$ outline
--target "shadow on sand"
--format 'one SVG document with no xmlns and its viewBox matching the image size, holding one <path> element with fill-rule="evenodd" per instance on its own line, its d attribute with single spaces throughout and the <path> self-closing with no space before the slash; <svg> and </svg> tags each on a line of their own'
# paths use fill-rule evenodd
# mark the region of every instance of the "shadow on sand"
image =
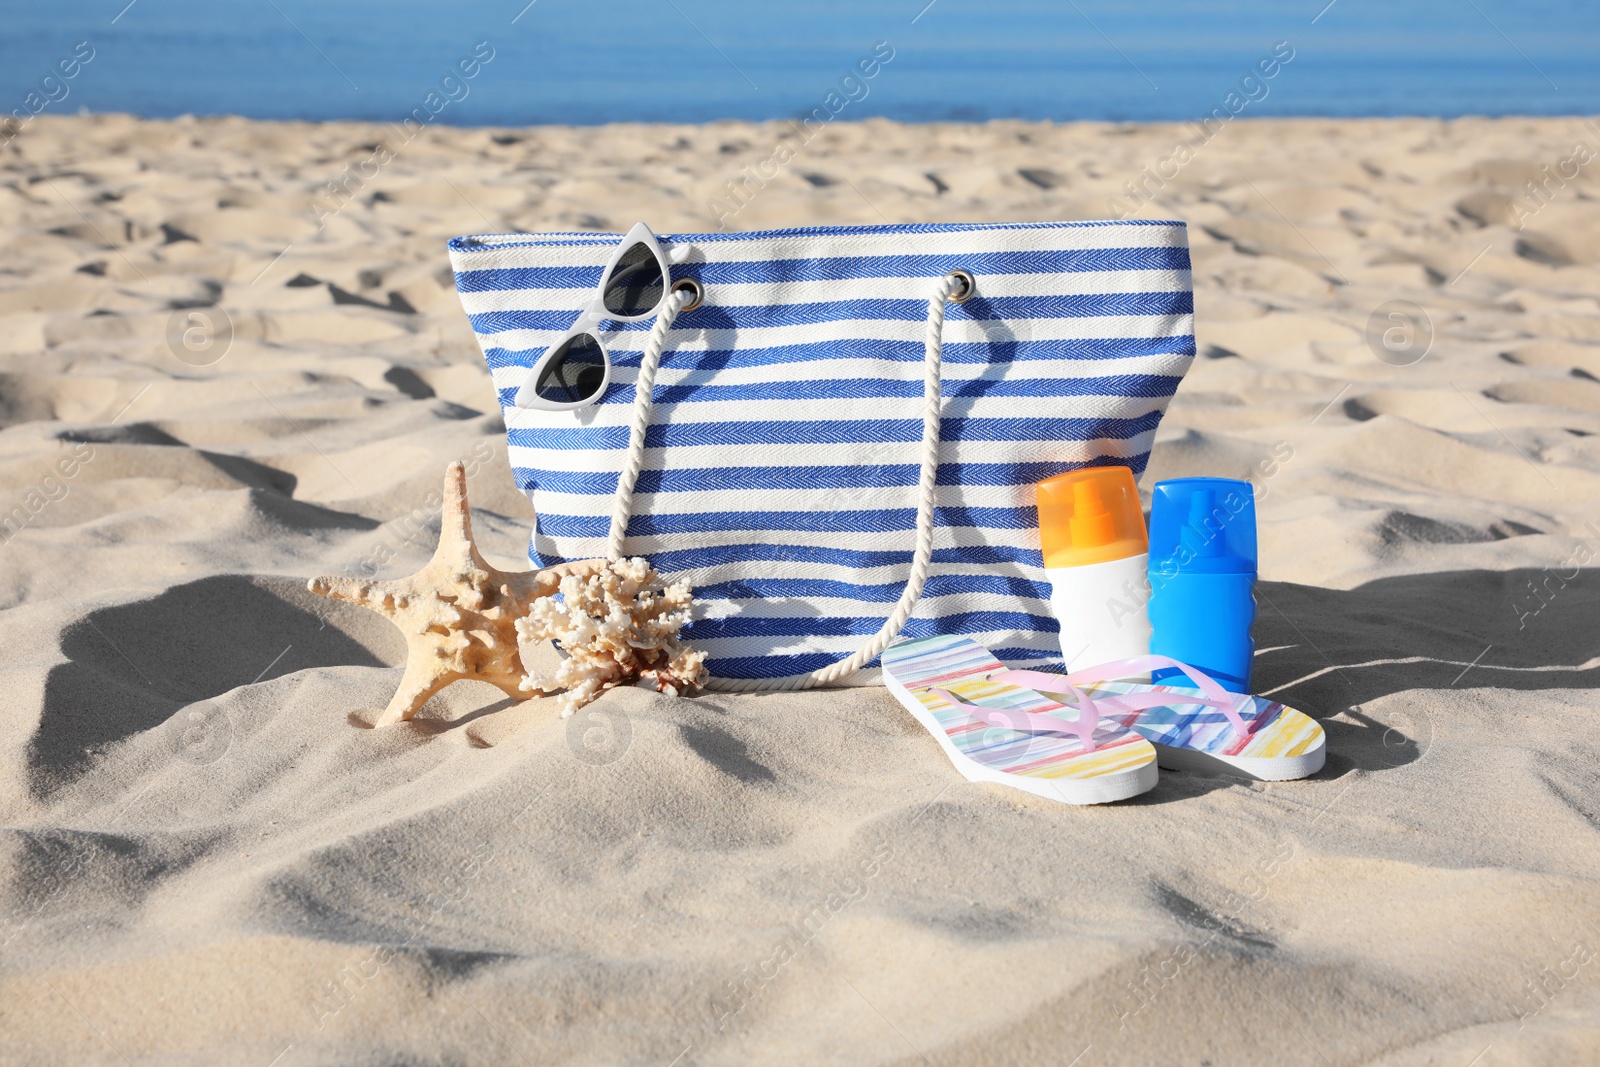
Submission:
<svg viewBox="0 0 1600 1067">
<path fill-rule="evenodd" d="M 1508 571 L 1457 571 L 1383 578 L 1346 591 L 1285 583 L 1259 583 L 1254 689 L 1324 719 L 1340 713 L 1351 722 L 1324 722 L 1329 736 L 1329 776 L 1354 768 L 1373 770 L 1399 766 L 1419 758 L 1431 741 L 1432 725 L 1425 711 L 1384 710 L 1383 715 L 1397 721 L 1378 721 L 1362 709 L 1368 703 L 1401 691 L 1488 687 L 1516 690 L 1600 688 L 1600 576 L 1589 570 L 1562 585 L 1546 571 L 1520 569 Z M 1529 592 L 1529 582 L 1548 582 L 1543 600 Z"/>
<path fill-rule="evenodd" d="M 294 579 L 221 575 L 178 586 L 150 599 L 96 610 L 64 630 L 61 649 L 69 661 L 51 669 L 46 679 L 41 720 L 29 748 L 30 784 L 37 795 L 52 791 L 88 770 L 96 752 L 139 732 L 158 727 L 184 706 L 215 697 L 237 687 L 280 677 L 310 667 L 341 665 L 386 666 L 403 654 L 400 634 L 385 620 L 362 609 L 317 598 Z"/>
<path fill-rule="evenodd" d="M 1432 723 L 1425 711 L 1385 708 L 1382 722 L 1363 710 L 1367 703 L 1401 691 L 1480 687 L 1511 689 L 1600 688 L 1600 578 L 1589 571 L 1533 600 L 1527 583 L 1546 581 L 1549 572 L 1522 569 L 1504 572 L 1462 571 L 1384 578 L 1347 591 L 1276 582 L 1259 584 L 1254 690 L 1327 720 L 1330 755 L 1325 775 L 1402 766 L 1419 758 L 1431 741 Z M 30 772 L 35 793 L 47 793 L 85 772 L 97 751 L 167 721 L 178 709 L 243 686 L 316 666 L 394 664 L 403 658 L 402 638 L 387 621 L 360 609 L 315 598 L 293 579 L 218 576 L 179 586 L 151 599 L 94 611 L 64 632 L 62 649 L 68 660 L 48 674 L 40 725 L 30 744 Z"/>
</svg>

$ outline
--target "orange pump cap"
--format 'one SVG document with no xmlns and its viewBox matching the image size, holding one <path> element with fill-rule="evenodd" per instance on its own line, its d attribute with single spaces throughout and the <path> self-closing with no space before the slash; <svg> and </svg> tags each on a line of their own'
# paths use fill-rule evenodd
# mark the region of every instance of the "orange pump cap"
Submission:
<svg viewBox="0 0 1600 1067">
<path fill-rule="evenodd" d="M 1037 505 L 1041 545 L 1046 569 L 1105 562 L 1137 555 L 1148 551 L 1148 539 L 1132 472 L 1124 466 L 1085 468 L 1047 479 L 1037 484 Z"/>
</svg>

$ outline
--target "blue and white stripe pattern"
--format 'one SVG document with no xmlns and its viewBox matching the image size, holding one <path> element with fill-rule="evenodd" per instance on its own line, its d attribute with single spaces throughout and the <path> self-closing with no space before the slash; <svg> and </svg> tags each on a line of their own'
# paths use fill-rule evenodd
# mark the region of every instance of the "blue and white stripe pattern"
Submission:
<svg viewBox="0 0 1600 1067">
<path fill-rule="evenodd" d="M 937 533 L 929 581 L 904 635 L 967 634 L 1014 666 L 1060 659 L 1036 530 L 1033 482 L 1081 466 L 1118 463 L 1143 472 L 1161 414 L 1193 358 L 1192 289 L 1186 232 L 1182 222 L 1119 222 L 844 227 L 664 236 L 663 248 L 690 244 L 689 260 L 672 271 L 701 281 L 706 301 L 673 324 L 657 377 L 654 414 L 628 531 L 627 554 L 647 556 L 662 574 L 691 581 L 702 604 L 685 636 L 707 652 L 712 673 L 731 678 L 781 678 L 844 659 L 878 629 L 903 589 L 912 555 L 920 445 L 926 305 L 943 274 L 964 267 L 977 277 L 977 296 L 946 308 Z M 637 370 L 651 322 L 601 324 L 614 371 L 601 402 L 578 413 L 517 409 L 511 400 L 534 361 L 591 299 L 619 234 L 559 233 L 459 237 L 450 250 L 463 305 L 483 348 L 505 416 L 514 475 L 538 513 L 529 554 L 535 565 L 604 555 L 618 475 L 628 444 Z"/>
</svg>

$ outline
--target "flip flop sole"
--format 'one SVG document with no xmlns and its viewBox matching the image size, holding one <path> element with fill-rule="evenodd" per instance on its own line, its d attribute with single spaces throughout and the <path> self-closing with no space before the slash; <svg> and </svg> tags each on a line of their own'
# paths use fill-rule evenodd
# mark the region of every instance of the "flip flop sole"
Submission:
<svg viewBox="0 0 1600 1067">
<path fill-rule="evenodd" d="M 1072 754 L 1064 749 L 1071 743 L 1050 735 L 1033 735 L 980 724 L 928 691 L 913 693 L 897 675 L 897 668 L 920 682 L 936 671 L 940 686 L 971 699 L 1007 690 L 1029 697 L 1041 708 L 1057 706 L 1030 691 L 984 683 L 983 673 L 1005 667 L 974 642 L 963 638 L 929 638 L 906 643 L 885 653 L 883 680 L 887 689 L 935 739 L 959 772 L 970 781 L 987 782 L 1018 789 L 1042 798 L 1075 805 L 1111 803 L 1147 792 L 1157 784 L 1158 772 L 1156 749 L 1132 730 L 1115 734 L 1093 752 Z M 941 720 L 940 708 L 949 709 Z M 1114 723 L 1103 720 L 1102 729 Z M 957 739 L 971 743 L 965 748 Z"/>
<path fill-rule="evenodd" d="M 1132 715 L 1109 713 L 1113 718 L 1150 741 L 1156 748 L 1161 768 L 1239 775 L 1262 781 L 1288 781 L 1307 777 L 1321 771 L 1326 759 L 1326 735 L 1320 724 L 1296 709 L 1257 697 L 1240 697 L 1239 712 L 1249 720 L 1267 719 L 1241 747 L 1233 738 L 1232 730 L 1214 710 L 1182 705 L 1147 709 Z M 1087 691 L 1095 695 L 1144 692 L 1163 687 L 1114 682 L 1087 685 Z"/>
<path fill-rule="evenodd" d="M 1160 768 L 1211 774 L 1241 775 L 1260 781 L 1286 781 L 1304 778 L 1315 774 L 1325 766 L 1326 752 L 1325 735 L 1319 734 L 1312 747 L 1293 756 L 1281 757 L 1232 756 L 1153 742 Z"/>
</svg>

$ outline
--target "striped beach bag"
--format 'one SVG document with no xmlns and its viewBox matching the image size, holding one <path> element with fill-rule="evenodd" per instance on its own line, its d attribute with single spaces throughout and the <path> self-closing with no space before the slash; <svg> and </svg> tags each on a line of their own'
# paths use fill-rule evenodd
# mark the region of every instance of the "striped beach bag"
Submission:
<svg viewBox="0 0 1600 1067">
<path fill-rule="evenodd" d="M 896 636 L 968 635 L 1014 667 L 1060 662 L 1037 531 L 1033 483 L 1082 466 L 1120 464 L 1142 473 L 1162 414 L 1193 357 L 1192 285 L 1185 227 L 1179 222 L 1120 221 L 1005 224 L 912 224 L 684 234 L 521 233 L 456 238 L 449 246 L 460 298 L 485 355 L 504 414 L 513 474 L 537 512 L 529 553 L 536 566 L 595 556 L 646 556 L 663 576 L 693 583 L 698 609 L 684 636 L 707 654 L 714 688 L 751 691 L 879 682 L 876 657 Z"/>
</svg>

